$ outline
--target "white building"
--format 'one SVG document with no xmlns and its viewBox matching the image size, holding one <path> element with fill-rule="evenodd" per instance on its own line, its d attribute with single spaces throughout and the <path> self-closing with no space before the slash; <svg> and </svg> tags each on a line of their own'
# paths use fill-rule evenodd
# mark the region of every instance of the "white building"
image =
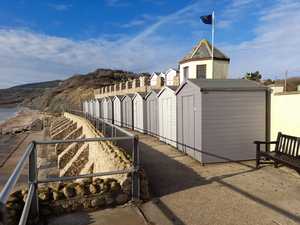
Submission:
<svg viewBox="0 0 300 225">
<path fill-rule="evenodd" d="M 227 56 L 214 46 L 214 59 L 212 64 L 212 47 L 208 40 L 201 40 L 192 50 L 189 54 L 188 54 L 179 62 L 180 72 L 180 83 L 182 83 L 188 79 L 227 79 L 228 77 L 229 64 L 230 60 Z"/>
<path fill-rule="evenodd" d="M 167 70 L 165 74 L 165 85 L 168 86 L 173 86 L 175 85 L 174 81 L 174 77 L 175 78 L 177 74 L 177 70 L 175 70 L 171 68 Z"/>
<path fill-rule="evenodd" d="M 152 86 L 156 86 L 157 82 L 157 80 L 160 76 L 160 73 L 156 72 L 154 72 L 151 74 L 150 81 L 150 85 Z"/>
</svg>

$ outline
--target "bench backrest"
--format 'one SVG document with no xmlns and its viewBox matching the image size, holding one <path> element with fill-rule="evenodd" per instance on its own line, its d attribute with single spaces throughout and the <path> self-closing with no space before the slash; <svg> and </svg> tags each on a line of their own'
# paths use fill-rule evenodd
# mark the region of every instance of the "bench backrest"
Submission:
<svg viewBox="0 0 300 225">
<path fill-rule="evenodd" d="M 276 152 L 280 152 L 280 153 L 296 157 L 300 157 L 300 138 L 298 137 L 282 134 L 283 133 L 279 132 L 277 138 L 277 143 L 275 149 Z"/>
</svg>

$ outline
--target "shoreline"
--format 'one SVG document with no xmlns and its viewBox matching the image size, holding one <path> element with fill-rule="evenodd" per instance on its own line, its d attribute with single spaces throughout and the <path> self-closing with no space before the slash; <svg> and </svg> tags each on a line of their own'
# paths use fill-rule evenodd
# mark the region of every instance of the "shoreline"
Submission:
<svg viewBox="0 0 300 225">
<path fill-rule="evenodd" d="M 7 117 L 4 119 L 0 120 L 0 126 L 8 120 L 13 118 L 17 116 L 19 111 L 24 107 L 15 106 L 17 107 L 2 107 L 1 105 L 0 109 L 16 109 L 16 110 L 13 114 L 8 117 Z"/>
<path fill-rule="evenodd" d="M 0 135 L 3 134 L 15 133 L 19 131 L 26 130 L 30 130 L 31 125 L 37 120 L 42 118 L 42 114 L 40 111 L 36 110 L 32 110 L 28 108 L 24 107 L 20 107 L 16 113 L 15 114 L 15 115 L 8 118 L 6 120 L 0 121 Z"/>
</svg>

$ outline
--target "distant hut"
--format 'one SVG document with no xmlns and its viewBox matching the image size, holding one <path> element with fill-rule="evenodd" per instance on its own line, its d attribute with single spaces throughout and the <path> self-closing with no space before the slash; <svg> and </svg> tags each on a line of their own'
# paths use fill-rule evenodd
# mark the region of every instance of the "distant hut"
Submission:
<svg viewBox="0 0 300 225">
<path fill-rule="evenodd" d="M 91 99 L 88 104 L 89 106 L 88 110 L 88 114 L 91 116 L 93 116 L 93 102 Z"/>
<path fill-rule="evenodd" d="M 105 98 L 102 98 L 98 100 L 99 102 L 100 114 L 100 118 L 103 119 L 104 119 L 104 104 Z"/>
<path fill-rule="evenodd" d="M 103 98 L 102 103 L 103 118 L 108 122 L 113 123 L 113 103 L 112 101 L 113 97 L 111 96 L 105 98 Z"/>
<path fill-rule="evenodd" d="M 154 136 L 158 135 L 158 102 L 157 93 L 160 91 L 156 90 L 151 90 L 150 93 L 149 91 L 145 97 L 146 103 L 146 108 L 147 114 L 146 112 L 147 120 L 147 133 Z"/>
<path fill-rule="evenodd" d="M 165 85 L 168 86 L 172 86 L 177 85 L 179 84 L 175 84 L 174 80 L 177 75 L 178 71 L 175 70 L 171 68 L 167 70 L 165 74 L 166 74 L 165 77 Z"/>
<path fill-rule="evenodd" d="M 158 108 L 159 113 L 158 117 L 159 127 L 158 132 L 160 140 L 177 148 L 177 112 L 176 97 L 175 92 L 177 88 L 176 86 L 167 86 L 162 89 L 158 94 Z"/>
<path fill-rule="evenodd" d="M 113 111 L 114 113 L 113 97 L 114 96 L 110 96 L 106 98 L 107 104 L 107 121 L 111 123 L 114 123 L 114 115 Z"/>
<path fill-rule="evenodd" d="M 83 113 L 86 114 L 88 113 L 88 109 L 89 105 L 88 106 L 88 101 L 83 101 L 83 105 L 82 103 L 83 107 Z"/>
<path fill-rule="evenodd" d="M 98 118 L 102 118 L 102 111 L 101 113 L 102 109 L 101 106 L 102 108 L 102 99 L 96 99 L 98 103 L 98 107 L 99 107 L 97 114 L 98 114 Z"/>
<path fill-rule="evenodd" d="M 143 133 L 146 133 L 147 127 L 147 116 L 146 103 L 145 99 L 146 93 L 136 93 L 133 98 L 133 115 L 134 119 L 133 122 L 134 126 L 134 130 L 136 130 Z"/>
<path fill-rule="evenodd" d="M 117 95 L 118 96 L 114 96 L 113 100 L 113 104 L 114 112 L 113 110 L 114 118 L 114 124 L 118 126 L 122 126 L 122 102 L 121 100 L 123 96 Z"/>
<path fill-rule="evenodd" d="M 100 104 L 97 98 L 96 100 L 95 98 L 94 102 L 95 108 L 94 109 L 95 117 L 100 118 Z"/>
<path fill-rule="evenodd" d="M 122 122 L 123 126 L 128 128 L 133 129 L 133 104 L 132 99 L 134 95 L 132 94 L 127 94 L 122 97 Z"/>
<path fill-rule="evenodd" d="M 177 129 L 178 149 L 185 152 L 189 155 L 203 163 L 234 161 L 255 159 L 255 152 L 253 148 L 253 140 L 268 140 L 269 132 L 269 113 L 266 106 L 269 104 L 268 90 L 265 86 L 253 81 L 238 79 L 217 80 L 189 79 L 180 86 L 176 92 L 177 100 Z"/>
</svg>

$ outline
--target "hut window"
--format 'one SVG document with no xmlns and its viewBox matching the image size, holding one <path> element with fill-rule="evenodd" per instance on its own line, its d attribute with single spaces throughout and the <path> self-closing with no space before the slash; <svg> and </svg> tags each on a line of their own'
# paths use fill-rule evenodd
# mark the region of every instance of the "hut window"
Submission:
<svg viewBox="0 0 300 225">
<path fill-rule="evenodd" d="M 138 79 L 135 80 L 136 84 L 136 87 L 140 87 L 140 80 Z"/>
<path fill-rule="evenodd" d="M 184 81 L 185 80 L 187 80 L 189 76 L 189 67 L 187 66 L 183 68 Z"/>
<path fill-rule="evenodd" d="M 197 75 L 197 79 L 206 79 L 206 65 L 197 65 L 197 69 L 196 73 Z"/>
</svg>

